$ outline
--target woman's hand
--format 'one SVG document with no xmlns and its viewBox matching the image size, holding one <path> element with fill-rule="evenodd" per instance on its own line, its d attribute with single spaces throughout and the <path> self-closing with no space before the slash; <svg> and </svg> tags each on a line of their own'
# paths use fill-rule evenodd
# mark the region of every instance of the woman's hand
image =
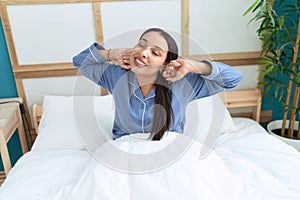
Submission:
<svg viewBox="0 0 300 200">
<path fill-rule="evenodd" d="M 186 74 L 191 72 L 194 73 L 199 74 L 206 75 L 210 74 L 212 69 L 210 65 L 206 63 L 202 62 L 199 62 L 187 59 L 181 57 L 176 60 L 171 61 L 170 63 L 166 65 L 166 66 L 163 70 L 162 74 L 166 79 L 168 81 L 175 82 L 183 78 Z"/>
<path fill-rule="evenodd" d="M 108 61 L 111 61 L 116 60 L 121 67 L 122 68 L 129 70 L 130 68 L 130 59 L 131 49 L 129 48 L 115 48 L 117 49 L 113 49 L 107 50 L 107 57 Z"/>
<path fill-rule="evenodd" d="M 168 64 L 166 66 L 163 70 L 163 71 L 162 75 L 166 78 L 167 81 L 175 82 L 183 78 L 186 74 L 190 72 L 190 68 L 192 67 L 192 64 L 187 61 L 189 60 L 182 58 L 178 58 L 177 60 L 173 60 Z"/>
</svg>

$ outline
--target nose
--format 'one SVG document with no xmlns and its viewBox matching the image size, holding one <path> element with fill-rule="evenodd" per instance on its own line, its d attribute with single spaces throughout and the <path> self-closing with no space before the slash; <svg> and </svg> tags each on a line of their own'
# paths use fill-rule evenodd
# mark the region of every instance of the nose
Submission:
<svg viewBox="0 0 300 200">
<path fill-rule="evenodd" d="M 149 54 L 149 48 L 145 47 L 146 48 L 141 49 L 140 53 L 141 57 L 146 58 L 148 58 Z"/>
</svg>

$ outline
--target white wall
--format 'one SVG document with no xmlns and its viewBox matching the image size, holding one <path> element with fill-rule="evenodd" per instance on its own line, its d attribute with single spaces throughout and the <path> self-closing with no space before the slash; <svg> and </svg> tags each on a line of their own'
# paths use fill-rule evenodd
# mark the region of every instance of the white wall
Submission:
<svg viewBox="0 0 300 200">
<path fill-rule="evenodd" d="M 20 64 L 34 64 L 60 62 L 70 62 L 73 56 L 96 40 L 91 2 L 74 4 L 24 5 L 8 5 L 8 11 L 18 58 Z M 255 34 L 256 28 L 253 24 L 248 25 L 251 16 L 243 17 L 243 13 L 252 2 L 248 0 L 190 0 L 190 54 L 203 54 L 256 51 L 260 51 L 259 42 Z M 154 0 L 152 1 L 118 2 L 101 2 L 101 7 L 104 42 L 106 47 L 132 47 L 145 28 L 156 26 L 166 29 L 174 36 L 181 47 L 181 0 Z M 58 78 L 24 79 L 25 92 L 29 100 L 29 108 L 34 103 L 41 103 L 43 94 L 72 95 L 75 77 L 62 77 Z M 237 67 L 244 75 L 244 79 L 238 89 L 252 88 L 256 86 L 257 68 L 249 66 Z M 91 93 L 83 91 L 79 94 L 87 95 Z"/>
<path fill-rule="evenodd" d="M 70 62 L 72 56 L 76 54 L 79 50 L 95 40 L 95 33 L 93 21 L 92 5 L 87 3 L 82 3 L 80 4 L 62 4 L 56 5 L 52 4 L 48 5 L 14 5 L 8 6 L 8 12 L 10 19 L 11 26 L 17 54 L 20 64 L 52 63 L 55 62 Z"/>
<path fill-rule="evenodd" d="M 260 48 L 260 44 L 256 34 L 257 25 L 247 23 L 250 21 L 251 15 L 243 16 L 243 14 L 252 3 L 254 1 L 246 0 L 190 0 L 190 38 L 206 51 L 202 52 L 193 45 L 191 49 L 190 53 L 195 54 L 204 54 L 205 52 L 209 54 L 218 53 L 241 52 L 258 51 Z"/>
</svg>

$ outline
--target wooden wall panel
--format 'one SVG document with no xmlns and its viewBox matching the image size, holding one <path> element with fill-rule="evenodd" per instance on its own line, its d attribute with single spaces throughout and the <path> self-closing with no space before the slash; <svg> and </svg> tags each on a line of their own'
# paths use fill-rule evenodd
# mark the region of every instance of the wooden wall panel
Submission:
<svg viewBox="0 0 300 200">
<path fill-rule="evenodd" d="M 101 5 L 102 2 L 124 2 L 137 1 L 135 0 L 5 0 L 0 0 L 0 11 L 5 35 L 10 57 L 18 91 L 18 95 L 24 99 L 24 103 L 27 108 L 26 97 L 22 80 L 29 78 L 54 77 L 63 76 L 75 76 L 79 74 L 77 70 L 73 66 L 71 62 L 44 63 L 26 64 L 19 65 L 19 63 L 15 45 L 10 21 L 7 10 L 7 6 L 21 5 L 48 4 L 89 3 L 93 4 L 91 11 L 94 19 L 94 23 L 96 40 L 100 43 L 104 42 L 104 37 L 102 20 Z M 226 63 L 233 66 L 254 65 L 256 64 L 256 60 L 260 58 L 260 51 L 250 52 L 235 52 L 206 55 L 190 55 L 189 48 L 190 20 L 190 0 L 181 0 L 181 25 L 181 47 L 182 55 L 188 58 L 194 59 L 196 60 L 209 59 Z M 103 90 L 103 95 L 108 92 Z M 157 1 L 153 1 L 154 4 Z"/>
</svg>

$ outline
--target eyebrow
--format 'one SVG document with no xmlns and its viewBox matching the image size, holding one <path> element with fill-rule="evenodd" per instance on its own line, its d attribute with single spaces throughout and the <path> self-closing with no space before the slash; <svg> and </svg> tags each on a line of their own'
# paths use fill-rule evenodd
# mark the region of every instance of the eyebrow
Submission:
<svg viewBox="0 0 300 200">
<path fill-rule="evenodd" d="M 160 47 L 156 45 L 154 47 L 158 48 L 159 50 L 164 51 L 163 48 Z M 140 39 L 146 42 L 148 42 L 148 40 L 144 38 L 142 38 Z"/>
</svg>

